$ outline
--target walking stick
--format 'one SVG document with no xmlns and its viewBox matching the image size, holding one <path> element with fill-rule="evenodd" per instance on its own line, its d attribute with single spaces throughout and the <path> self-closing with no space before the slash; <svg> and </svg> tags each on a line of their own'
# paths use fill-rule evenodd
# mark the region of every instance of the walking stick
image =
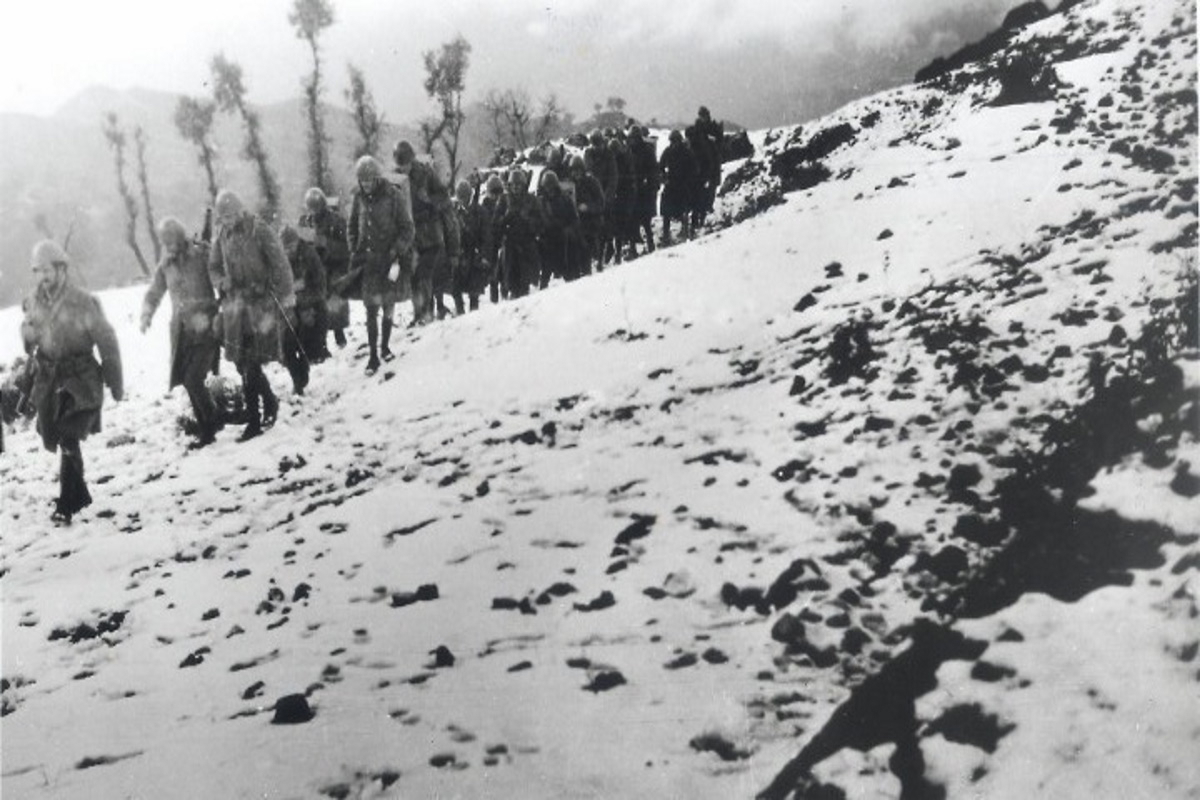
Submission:
<svg viewBox="0 0 1200 800">
<path fill-rule="evenodd" d="M 296 345 L 305 361 L 311 366 L 312 363 L 305 350 L 299 335 L 288 319 L 286 311 L 273 291 L 269 291 L 270 294 L 282 316 L 283 321 L 295 339 Z"/>
</svg>

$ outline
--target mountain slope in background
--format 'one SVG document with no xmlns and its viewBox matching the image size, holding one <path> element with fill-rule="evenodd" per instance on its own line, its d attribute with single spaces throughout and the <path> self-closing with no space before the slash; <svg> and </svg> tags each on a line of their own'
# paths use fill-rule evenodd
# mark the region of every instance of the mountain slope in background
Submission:
<svg viewBox="0 0 1200 800">
<path fill-rule="evenodd" d="M 106 113 L 115 112 L 128 135 L 126 178 L 137 193 L 132 133 L 137 124 L 146 131 L 148 174 L 156 216 L 174 215 L 199 231 L 209 193 L 195 148 L 178 134 L 173 121 L 178 95 L 139 89 L 120 91 L 94 86 L 75 97 L 50 118 L 16 114 L 0 114 L 0 206 L 6 224 L 0 232 L 0 257 L 6 265 L 4 282 L 0 284 L 0 306 L 16 303 L 31 286 L 25 267 L 32 244 L 42 236 L 37 225 L 39 214 L 57 238 L 72 230 L 72 248 L 88 286 L 99 287 L 122 285 L 141 278 L 140 268 L 124 240 L 125 213 L 117 191 L 114 160 L 101 129 Z M 298 215 L 307 182 L 306 116 L 300 100 L 258 107 L 266 149 L 282 191 L 283 207 L 289 218 Z M 254 171 L 241 157 L 243 134 L 239 119 L 221 113 L 214 127 L 214 141 L 218 149 L 217 184 L 237 189 L 252 204 L 258 193 Z M 352 181 L 353 145 L 358 139 L 350 114 L 342 109 L 327 105 L 325 119 L 331 142 L 331 164 L 335 183 L 345 192 Z M 153 257 L 143 215 L 138 222 L 138 239 L 148 259 Z M 382 141 L 390 143 L 413 132 L 389 124 Z"/>
<path fill-rule="evenodd" d="M 27 427 L 10 435 L 3 460 L 3 788 L 21 796 L 538 797 L 1200 797 L 1197 635 L 1200 366 L 1196 356 L 1196 9 L 1190 1 L 1090 0 L 1025 28 L 993 56 L 931 82 L 870 97 L 809 125 L 754 133 L 757 156 L 728 166 L 720 206 L 727 228 L 583 280 L 403 335 L 388 369 L 363 379 L 361 338 L 318 369 L 304 398 L 289 398 L 274 430 L 243 446 L 229 430 L 211 448 L 189 453 L 175 423 L 187 401 L 166 395 L 166 318 L 144 337 L 136 332 L 140 286 L 103 294 L 128 359 L 128 399 L 106 409 L 106 430 L 84 444 L 96 504 L 67 529 L 47 523 L 56 462 Z M 0 312 L 1 362 L 15 355 L 18 316 Z"/>
</svg>

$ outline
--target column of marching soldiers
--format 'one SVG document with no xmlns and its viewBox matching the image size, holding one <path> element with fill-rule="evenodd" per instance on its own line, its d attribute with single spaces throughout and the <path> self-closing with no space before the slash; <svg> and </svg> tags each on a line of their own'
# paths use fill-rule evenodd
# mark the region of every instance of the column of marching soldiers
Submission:
<svg viewBox="0 0 1200 800">
<path fill-rule="evenodd" d="M 555 278 L 572 281 L 655 249 L 654 220 L 656 205 L 663 222 L 659 247 L 672 244 L 672 223 L 679 223 L 682 238 L 691 238 L 711 211 L 720 176 L 723 129 L 703 106 L 686 135 L 674 130 L 660 159 L 650 131 L 636 123 L 574 139 L 572 148 L 547 143 L 505 167 L 477 170 L 449 191 L 433 166 L 419 159 L 408 141 L 396 143 L 391 172 L 370 155 L 358 159 L 348 219 L 341 217 L 338 203 L 316 188 L 308 189 L 298 221 L 278 227 L 247 210 L 235 191 L 220 190 L 201 233 L 193 237 L 178 219 L 167 216 L 158 226 L 164 252 L 143 302 L 140 327 L 145 334 L 164 295 L 172 302 L 170 387 L 184 386 L 196 418 L 187 422 L 194 449 L 214 442 L 226 418 L 209 391 L 206 378 L 218 369 L 222 349 L 241 377 L 243 427 L 238 441 L 254 439 L 275 423 L 280 405 L 263 368 L 277 360 L 287 367 L 296 394 L 304 394 L 311 367 L 330 357 L 328 338 L 344 348 L 351 300 L 362 301 L 366 314 L 368 375 L 394 357 L 390 347 L 398 302 L 407 296 L 412 304 L 410 328 L 448 317 L 447 294 L 457 316 L 476 309 L 485 294 L 493 304 L 547 286 Z M 25 302 L 22 332 L 27 358 L 17 380 L 3 390 L 19 396 L 15 406 L 35 415 L 44 447 L 60 453 L 59 493 L 51 518 L 63 525 L 91 502 L 79 443 L 99 428 L 104 386 L 118 402 L 124 393 L 118 340 L 97 299 L 74 283 L 67 251 L 51 239 L 36 243 L 31 258 L 37 286 Z"/>
</svg>

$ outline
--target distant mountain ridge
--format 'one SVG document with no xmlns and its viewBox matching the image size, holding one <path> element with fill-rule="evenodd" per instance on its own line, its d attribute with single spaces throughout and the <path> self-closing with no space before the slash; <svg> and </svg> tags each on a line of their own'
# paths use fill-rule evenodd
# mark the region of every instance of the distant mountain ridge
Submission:
<svg viewBox="0 0 1200 800">
<path fill-rule="evenodd" d="M 91 85 L 47 117 L 0 112 L 0 212 L 7 223 L 0 232 L 0 262 L 6 266 L 0 285 L 0 307 L 17 302 L 31 285 L 25 268 L 30 248 L 46 229 L 61 240 L 71 230 L 71 250 L 77 261 L 81 281 L 94 289 L 140 280 L 140 270 L 122 237 L 126 218 L 116 188 L 113 159 L 101 130 L 106 113 L 114 111 L 128 134 L 139 124 L 147 134 L 147 162 L 154 216 L 177 215 L 188 226 L 199 227 L 207 197 L 206 181 L 194 147 L 179 135 L 173 120 L 179 94 L 138 88 L 121 90 Z M 298 214 L 304 190 L 308 189 L 305 116 L 301 99 L 254 106 L 260 114 L 266 147 L 282 191 L 284 213 L 289 218 Z M 218 151 L 216 169 L 218 184 L 239 190 L 252 203 L 257 197 L 257 184 L 250 164 L 241 158 L 243 133 L 239 119 L 222 113 L 214 124 L 214 141 Z M 349 111 L 326 103 L 325 114 L 335 184 L 343 195 L 349 190 L 357 132 Z M 386 144 L 413 133 L 409 128 L 388 124 L 382 141 Z M 136 181 L 132 141 L 127 150 L 126 180 Z M 146 253 L 151 251 L 143 217 L 139 219 L 138 234 Z"/>
</svg>

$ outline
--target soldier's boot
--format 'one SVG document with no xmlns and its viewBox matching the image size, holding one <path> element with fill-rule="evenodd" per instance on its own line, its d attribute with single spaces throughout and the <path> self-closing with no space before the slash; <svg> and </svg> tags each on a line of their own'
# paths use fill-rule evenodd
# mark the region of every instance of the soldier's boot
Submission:
<svg viewBox="0 0 1200 800">
<path fill-rule="evenodd" d="M 260 413 L 260 400 L 257 389 L 247 377 L 243 374 L 243 387 L 244 407 L 247 424 L 238 438 L 238 442 L 244 442 L 257 437 L 264 433 Z"/>
<path fill-rule="evenodd" d="M 373 309 L 369 309 L 367 313 L 367 325 L 369 358 L 366 367 L 366 371 L 368 375 L 373 374 L 377 371 L 380 365 L 380 361 L 378 357 L 378 324 L 377 311 Z"/>
<path fill-rule="evenodd" d="M 366 320 L 369 358 L 365 370 L 368 375 L 373 374 L 380 367 L 380 361 L 378 355 L 379 321 L 379 307 L 369 305 L 366 309 Z"/>
<path fill-rule="evenodd" d="M 336 346 L 343 349 L 347 343 L 344 328 L 338 328 L 333 330 Z"/>
<path fill-rule="evenodd" d="M 60 444 L 60 496 L 56 502 L 56 509 L 52 516 L 52 522 L 69 524 L 74 514 L 91 504 L 92 500 L 85 481 L 82 455 L 78 439 L 64 439 Z"/>
<path fill-rule="evenodd" d="M 383 362 L 390 362 L 394 357 L 389 345 L 390 339 L 393 329 L 393 321 L 391 313 L 386 313 L 383 317 L 381 324 L 380 353 Z"/>
<path fill-rule="evenodd" d="M 456 316 L 460 316 L 465 313 L 465 309 L 463 295 L 462 291 L 456 291 L 452 297 Z"/>
<path fill-rule="evenodd" d="M 279 402 L 264 376 L 262 380 L 263 386 L 262 397 L 263 411 L 262 415 L 264 428 L 269 428 L 273 426 L 277 419 L 279 408 Z"/>
<path fill-rule="evenodd" d="M 191 401 L 197 424 L 196 439 L 189 445 L 189 449 L 196 449 L 210 444 L 215 441 L 217 432 L 221 429 L 221 424 L 216 406 L 211 394 L 202 380 L 190 380 L 184 385 Z"/>
</svg>

